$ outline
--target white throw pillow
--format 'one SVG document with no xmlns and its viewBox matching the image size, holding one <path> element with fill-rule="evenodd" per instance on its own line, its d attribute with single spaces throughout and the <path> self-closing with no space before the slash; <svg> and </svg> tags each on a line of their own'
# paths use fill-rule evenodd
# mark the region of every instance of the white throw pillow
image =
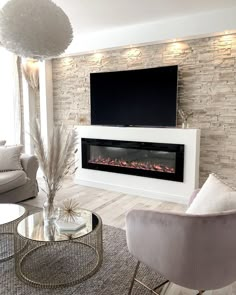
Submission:
<svg viewBox="0 0 236 295">
<path fill-rule="evenodd" d="M 0 171 L 6 171 L 21 170 L 23 169 L 21 165 L 20 157 L 23 146 L 21 145 L 17 146 L 11 146 L 7 147 L 7 146 L 0 147 Z"/>
<path fill-rule="evenodd" d="M 236 191 L 232 188 L 223 182 L 213 174 L 210 174 L 208 178 L 186 212 L 188 214 L 200 214 L 198 215 L 205 214 L 218 213 L 222 212 L 236 209 Z"/>
</svg>

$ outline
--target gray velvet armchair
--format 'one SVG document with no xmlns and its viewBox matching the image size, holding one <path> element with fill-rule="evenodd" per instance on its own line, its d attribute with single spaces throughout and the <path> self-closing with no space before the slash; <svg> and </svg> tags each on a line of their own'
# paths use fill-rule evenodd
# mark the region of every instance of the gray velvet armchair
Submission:
<svg viewBox="0 0 236 295">
<path fill-rule="evenodd" d="M 200 295 L 206 290 L 212 290 L 221 288 L 233 283 L 236 279 L 236 211 L 232 212 L 210 215 L 192 215 L 142 210 L 131 210 L 127 216 L 127 242 L 130 253 L 140 262 L 145 264 L 155 271 L 162 275 L 170 281 L 184 287 L 195 290 L 199 290 Z M 134 279 L 131 286 L 129 294 L 131 295 Z"/>
<path fill-rule="evenodd" d="M 20 159 L 23 170 L 19 170 L 3 172 L 0 172 L 0 203 L 14 203 L 22 201 L 37 196 L 38 192 L 38 187 L 36 177 L 37 171 L 39 166 L 36 156 L 30 155 L 22 154 Z"/>
</svg>

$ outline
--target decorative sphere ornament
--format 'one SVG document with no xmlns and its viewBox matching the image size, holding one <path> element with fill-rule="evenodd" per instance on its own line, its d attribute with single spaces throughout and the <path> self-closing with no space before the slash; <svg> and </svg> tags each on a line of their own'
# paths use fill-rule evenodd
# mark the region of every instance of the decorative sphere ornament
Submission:
<svg viewBox="0 0 236 295">
<path fill-rule="evenodd" d="M 25 57 L 29 57 L 42 60 L 43 59 L 55 57 L 63 53 L 72 41 L 73 37 L 73 31 L 68 17 L 60 7 L 50 0 L 11 0 L 6 3 L 0 12 L 0 42 L 5 48 L 19 56 Z"/>
</svg>

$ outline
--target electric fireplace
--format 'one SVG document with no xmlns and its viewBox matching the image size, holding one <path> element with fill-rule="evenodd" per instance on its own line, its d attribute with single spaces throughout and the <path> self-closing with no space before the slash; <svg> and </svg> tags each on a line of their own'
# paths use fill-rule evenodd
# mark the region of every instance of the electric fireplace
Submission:
<svg viewBox="0 0 236 295">
<path fill-rule="evenodd" d="M 184 168 L 184 145 L 180 144 L 155 143 L 149 142 L 124 141 L 114 140 L 95 139 L 87 138 L 82 138 L 82 168 L 98 170 L 139 176 L 163 179 L 180 182 L 183 182 Z"/>
</svg>

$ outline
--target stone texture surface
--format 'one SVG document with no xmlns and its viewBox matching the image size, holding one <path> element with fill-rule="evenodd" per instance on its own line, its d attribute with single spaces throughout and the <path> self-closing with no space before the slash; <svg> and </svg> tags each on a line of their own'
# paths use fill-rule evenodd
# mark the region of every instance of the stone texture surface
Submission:
<svg viewBox="0 0 236 295">
<path fill-rule="evenodd" d="M 200 177 L 200 185 L 204 182 L 210 172 L 214 172 L 234 186 L 236 178 L 236 63 L 236 35 L 226 35 L 217 37 L 197 39 L 183 42 L 143 46 L 133 48 L 112 50 L 96 53 L 63 58 L 53 60 L 54 114 L 54 120 L 56 124 L 62 123 L 71 128 L 76 125 L 85 124 L 90 124 L 90 98 L 89 73 L 97 72 L 123 70 L 156 67 L 179 64 L 178 107 L 187 112 L 193 112 L 193 116 L 189 118 L 189 127 L 201 129 Z M 178 118 L 178 126 L 181 127 L 181 118 Z"/>
</svg>

